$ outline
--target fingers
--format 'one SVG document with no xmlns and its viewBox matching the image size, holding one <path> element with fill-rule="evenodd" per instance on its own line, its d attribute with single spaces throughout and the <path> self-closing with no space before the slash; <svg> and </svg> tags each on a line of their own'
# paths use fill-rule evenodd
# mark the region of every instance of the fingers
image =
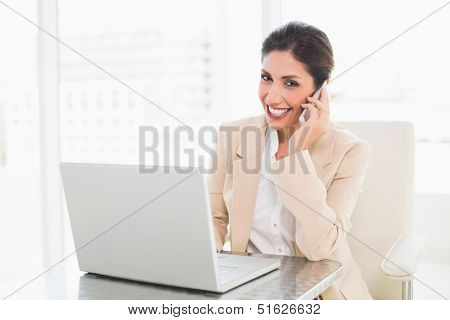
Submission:
<svg viewBox="0 0 450 320">
<path fill-rule="evenodd" d="M 324 88 L 321 94 L 320 100 L 309 97 L 307 97 L 308 102 L 313 103 L 319 109 L 321 114 L 329 114 L 329 103 L 328 105 L 329 98 L 328 94 Z"/>
<path fill-rule="evenodd" d="M 313 102 L 320 102 L 325 105 L 328 105 L 329 103 L 329 95 L 327 90 L 326 87 L 323 87 L 321 90 L 320 97 L 321 98 L 317 99 L 311 97 L 307 97 L 308 101 Z"/>
<path fill-rule="evenodd" d="M 320 97 L 320 99 L 319 99 L 323 104 L 328 106 L 329 104 L 329 96 L 328 92 L 326 88 L 326 86 L 325 85 L 322 89 Z"/>
<path fill-rule="evenodd" d="M 328 105 L 325 104 L 321 101 L 320 100 L 309 97 L 307 97 L 307 100 L 311 103 L 312 103 L 320 110 L 325 112 L 328 111 Z"/>
<path fill-rule="evenodd" d="M 305 103 L 307 104 L 301 104 L 301 107 L 309 110 L 309 119 L 313 119 L 314 120 L 318 119 L 320 114 L 319 115 L 319 110 L 314 104 L 310 103 Z M 307 110 L 303 111 L 306 112 L 306 111 Z"/>
<path fill-rule="evenodd" d="M 310 105 L 308 108 L 310 111 L 310 119 L 319 119 L 319 115 L 320 115 L 319 111 L 314 105 Z"/>
</svg>

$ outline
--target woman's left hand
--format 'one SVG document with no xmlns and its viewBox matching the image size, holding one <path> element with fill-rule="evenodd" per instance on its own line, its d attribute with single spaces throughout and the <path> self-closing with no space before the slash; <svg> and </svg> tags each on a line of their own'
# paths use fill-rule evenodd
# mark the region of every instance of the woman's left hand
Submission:
<svg viewBox="0 0 450 320">
<path fill-rule="evenodd" d="M 302 111 L 305 112 L 308 108 L 310 112 L 309 119 L 292 135 L 295 151 L 306 150 L 323 135 L 327 132 L 329 121 L 329 117 L 330 113 L 329 108 L 329 95 L 324 87 L 321 92 L 320 99 L 315 99 L 307 96 L 308 103 L 300 105 L 306 110 Z"/>
</svg>

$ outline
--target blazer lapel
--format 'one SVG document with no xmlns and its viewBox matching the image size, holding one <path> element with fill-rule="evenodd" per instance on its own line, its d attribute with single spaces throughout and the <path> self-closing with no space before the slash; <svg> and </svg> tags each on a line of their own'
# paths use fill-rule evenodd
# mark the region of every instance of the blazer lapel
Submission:
<svg viewBox="0 0 450 320">
<path fill-rule="evenodd" d="M 261 154 L 265 139 L 267 124 L 265 120 L 265 115 L 257 118 L 259 120 L 252 126 L 250 130 L 245 130 L 240 138 L 240 142 L 235 154 L 235 160 L 233 160 L 233 192 L 231 208 L 232 214 L 230 218 L 231 252 L 245 252 L 250 234 L 252 224 L 258 186 L 260 176 L 259 171 L 261 159 Z"/>
<path fill-rule="evenodd" d="M 327 132 L 314 143 L 309 149 L 310 156 L 317 174 L 326 187 L 329 179 L 328 174 L 328 166 L 332 163 L 335 143 L 336 137 L 336 130 L 334 122 L 330 121 L 328 127 Z"/>
</svg>

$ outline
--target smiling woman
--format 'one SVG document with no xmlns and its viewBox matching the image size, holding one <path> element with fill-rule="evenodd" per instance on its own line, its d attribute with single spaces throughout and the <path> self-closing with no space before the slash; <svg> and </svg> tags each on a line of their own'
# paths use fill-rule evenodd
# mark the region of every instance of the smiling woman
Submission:
<svg viewBox="0 0 450 320">
<path fill-rule="evenodd" d="M 329 117 L 329 95 L 323 88 L 318 99 L 310 97 L 324 82 L 328 81 L 334 65 L 332 49 L 327 36 L 315 27 L 299 22 L 292 22 L 273 31 L 263 43 L 261 79 L 259 89 L 259 98 L 264 111 L 263 115 L 230 123 L 220 129 L 215 169 L 209 178 L 210 195 L 218 250 L 222 250 L 225 240 L 230 239 L 232 252 L 262 253 L 304 257 L 314 261 L 325 259 L 337 260 L 343 264 L 344 275 L 320 296 L 325 299 L 371 299 L 359 267 L 353 257 L 345 236 L 351 229 L 350 217 L 361 190 L 370 157 L 370 144 L 331 121 Z M 300 118 L 307 108 L 310 116 L 302 122 Z M 238 134 L 228 135 L 231 125 Z M 258 134 L 248 135 L 249 130 Z"/>
<path fill-rule="evenodd" d="M 325 33 L 314 27 L 303 23 L 289 23 L 284 27 L 276 30 L 263 42 L 262 51 L 262 61 L 261 80 L 259 88 L 259 98 L 266 112 L 267 120 L 271 127 L 279 130 L 280 137 L 283 141 L 299 128 L 299 119 L 305 108 L 301 105 L 308 102 L 307 97 L 312 95 L 329 77 L 334 66 L 333 51 L 330 43 Z"/>
</svg>

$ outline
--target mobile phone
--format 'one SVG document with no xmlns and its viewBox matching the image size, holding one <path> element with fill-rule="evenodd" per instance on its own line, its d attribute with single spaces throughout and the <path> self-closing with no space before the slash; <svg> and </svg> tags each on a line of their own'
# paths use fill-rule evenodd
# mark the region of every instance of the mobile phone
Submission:
<svg viewBox="0 0 450 320">
<path fill-rule="evenodd" d="M 301 113 L 299 120 L 301 124 L 305 123 L 309 118 L 310 115 L 309 114 L 310 112 L 308 108 Z M 326 82 L 324 82 L 321 87 L 317 90 L 315 92 L 312 97 L 312 98 L 317 99 L 319 99 L 322 89 L 326 87 Z"/>
</svg>

